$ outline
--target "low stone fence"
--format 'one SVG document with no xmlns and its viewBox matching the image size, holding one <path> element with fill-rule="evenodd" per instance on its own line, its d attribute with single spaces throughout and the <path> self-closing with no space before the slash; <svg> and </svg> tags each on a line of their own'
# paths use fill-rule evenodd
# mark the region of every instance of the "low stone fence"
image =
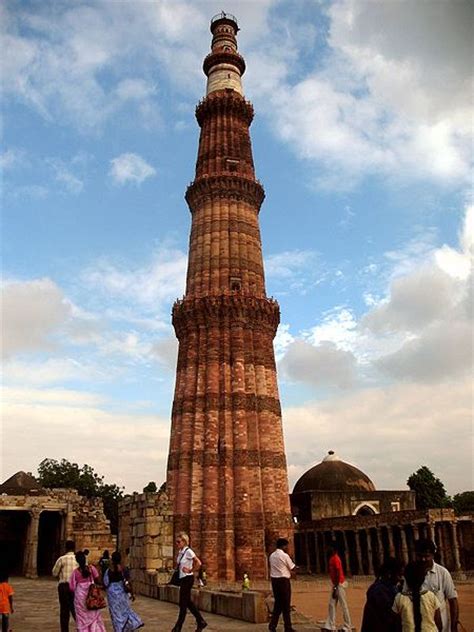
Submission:
<svg viewBox="0 0 474 632">
<path fill-rule="evenodd" d="M 204 588 L 192 590 L 192 599 L 201 611 L 254 623 L 266 623 L 268 619 L 268 610 L 266 602 L 267 593 L 259 591 L 225 592 Z M 160 583 L 162 573 L 147 573 L 147 578 L 143 577 L 137 582 L 134 578 L 134 584 L 137 593 L 153 598 L 178 604 L 179 598 L 179 587 Z"/>
</svg>

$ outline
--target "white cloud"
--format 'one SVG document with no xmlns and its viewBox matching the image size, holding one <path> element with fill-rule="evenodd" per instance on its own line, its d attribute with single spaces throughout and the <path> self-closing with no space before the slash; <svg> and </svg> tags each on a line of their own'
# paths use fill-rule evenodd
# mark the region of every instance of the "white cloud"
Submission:
<svg viewBox="0 0 474 632">
<path fill-rule="evenodd" d="M 183 295 L 187 261 L 187 257 L 182 251 L 163 245 L 154 253 L 151 262 L 141 267 L 132 268 L 120 266 L 106 261 L 100 261 L 84 272 L 83 279 L 86 284 L 96 290 L 114 297 L 132 299 L 144 306 L 159 311 L 163 304 Z"/>
<path fill-rule="evenodd" d="M 315 387 L 335 385 L 343 389 L 353 386 L 356 378 L 356 359 L 351 352 L 340 349 L 332 342 L 324 341 L 316 346 L 301 340 L 296 340 L 287 347 L 286 352 L 280 364 L 283 374 L 289 378 L 309 384 Z"/>
<path fill-rule="evenodd" d="M 149 164 L 139 155 L 132 153 L 124 153 L 111 160 L 111 167 L 109 174 L 116 184 L 123 184 L 130 182 L 140 184 L 146 179 L 156 174 L 155 168 Z"/>
<path fill-rule="evenodd" d="M 6 356 L 23 351 L 42 350 L 51 349 L 55 347 L 54 335 L 58 330 L 67 321 L 71 314 L 71 307 L 60 288 L 49 278 L 22 282 L 16 281 L 7 282 L 4 287 L 2 305 L 2 342 L 3 352 Z"/>
<path fill-rule="evenodd" d="M 159 362 L 171 372 L 176 371 L 178 348 L 178 342 L 175 336 L 171 335 L 163 338 L 155 342 L 151 350 L 151 355 L 155 357 Z"/>
<path fill-rule="evenodd" d="M 58 390 L 8 389 L 5 393 L 2 414 L 4 445 L 1 480 L 21 469 L 34 471 L 44 457 L 60 459 L 65 458 L 75 462 L 90 464 L 99 474 L 105 474 L 108 481 L 127 486 L 127 491 L 140 490 L 150 480 L 156 480 L 159 485 L 165 478 L 169 431 L 169 420 L 152 414 L 122 411 L 118 412 L 107 410 L 97 396 L 86 392 Z M 136 463 L 140 463 L 140 467 L 136 469 Z"/>
<path fill-rule="evenodd" d="M 68 192 L 75 194 L 82 192 L 84 185 L 83 181 L 77 177 L 63 161 L 59 159 L 49 159 L 48 162 L 53 170 L 57 182 L 61 183 Z"/>
<path fill-rule="evenodd" d="M 391 3 L 363 3 L 352 0 L 330 3 L 326 13 L 329 20 L 328 49 L 321 51 L 321 29 L 317 21 L 317 34 L 312 52 L 315 61 L 308 70 L 307 42 L 301 44 L 295 35 L 281 52 L 270 50 L 265 37 L 258 45 L 258 53 L 251 52 L 251 85 L 258 102 L 258 109 L 265 113 L 275 134 L 288 143 L 299 157 L 316 164 L 316 184 L 338 190 L 350 188 L 366 175 L 383 174 L 385 178 L 427 179 L 440 185 L 467 184 L 470 172 L 472 131 L 471 120 L 472 68 L 472 40 L 468 26 L 473 5 L 464 0 L 448 6 L 437 3 L 419 3 L 414 7 L 406 1 Z"/>
<path fill-rule="evenodd" d="M 269 282 L 268 284 L 272 291 L 279 294 L 283 294 L 290 291 L 302 294 L 306 294 L 310 288 L 322 282 L 328 273 L 323 270 L 319 258 L 318 253 L 310 250 L 293 250 L 272 254 L 266 257 L 264 263 L 266 276 Z"/>
<path fill-rule="evenodd" d="M 408 476 L 423 464 L 427 464 L 436 473 L 440 474 L 451 493 L 472 488 L 471 418 L 472 392 L 470 379 L 453 382 L 445 382 L 434 385 L 401 384 L 364 390 L 342 396 L 329 398 L 321 402 L 309 402 L 301 406 L 283 409 L 285 440 L 292 486 L 304 471 L 321 460 L 329 448 L 334 450 L 344 460 L 355 464 L 372 478 L 375 471 L 378 475 L 374 482 L 378 489 L 403 489 Z"/>
<path fill-rule="evenodd" d="M 433 243 L 433 235 L 421 236 L 399 249 L 384 255 L 392 269 L 385 275 L 388 283 L 385 296 L 380 299 L 365 293 L 365 303 L 370 309 L 360 317 L 343 305 L 326 313 L 318 324 L 293 336 L 292 344 L 287 344 L 279 358 L 284 374 L 291 379 L 318 387 L 322 384 L 345 387 L 358 382 L 372 385 L 390 379 L 395 381 L 416 380 L 421 383 L 465 376 L 471 367 L 473 355 L 472 341 L 473 319 L 471 277 L 465 274 L 471 269 L 472 249 L 472 207 L 467 207 L 460 235 L 458 248 L 446 245 L 436 248 Z"/>
</svg>

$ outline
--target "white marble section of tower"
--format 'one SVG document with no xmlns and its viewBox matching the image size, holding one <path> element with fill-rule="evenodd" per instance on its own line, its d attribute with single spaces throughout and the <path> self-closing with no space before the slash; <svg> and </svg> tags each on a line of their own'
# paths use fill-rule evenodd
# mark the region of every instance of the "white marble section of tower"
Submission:
<svg viewBox="0 0 474 632">
<path fill-rule="evenodd" d="M 208 77 L 206 91 L 206 95 L 219 90 L 230 89 L 236 91 L 243 96 L 243 91 L 241 77 L 245 71 L 245 63 L 243 59 L 237 51 L 236 31 L 237 33 L 235 17 L 229 14 L 221 13 L 214 17 L 211 25 L 211 29 L 213 34 L 212 47 L 212 52 L 208 55 L 204 61 L 204 71 Z"/>
</svg>

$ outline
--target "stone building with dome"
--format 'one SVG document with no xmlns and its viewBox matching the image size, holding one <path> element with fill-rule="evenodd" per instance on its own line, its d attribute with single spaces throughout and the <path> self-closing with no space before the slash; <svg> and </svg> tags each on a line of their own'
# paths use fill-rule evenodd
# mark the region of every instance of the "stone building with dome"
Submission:
<svg viewBox="0 0 474 632">
<path fill-rule="evenodd" d="M 437 543 L 439 561 L 453 571 L 471 567 L 472 563 L 469 553 L 472 548 L 473 533 L 471 516 L 456 517 L 452 509 L 441 509 L 417 510 L 415 504 L 415 492 L 408 490 L 377 490 L 370 478 L 356 467 L 341 459 L 331 450 L 322 461 L 305 472 L 296 483 L 290 496 L 293 519 L 295 523 L 295 553 L 297 565 L 315 574 L 327 572 L 327 549 L 330 544 L 336 544 L 348 575 L 372 575 L 385 557 L 395 556 L 406 563 L 414 558 L 414 542 L 420 537 L 429 537 Z"/>
</svg>

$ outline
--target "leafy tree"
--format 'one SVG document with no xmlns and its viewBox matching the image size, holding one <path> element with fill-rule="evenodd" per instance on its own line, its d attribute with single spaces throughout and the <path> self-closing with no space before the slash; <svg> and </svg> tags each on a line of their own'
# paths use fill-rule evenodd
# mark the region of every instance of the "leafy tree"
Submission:
<svg viewBox="0 0 474 632">
<path fill-rule="evenodd" d="M 88 497 L 99 497 L 103 499 L 105 516 L 110 520 L 112 533 L 116 534 L 118 530 L 118 507 L 119 501 L 123 496 L 123 489 L 115 484 L 104 483 L 104 477 L 97 474 L 91 466 L 85 464 L 81 467 L 76 463 L 72 463 L 65 459 L 58 461 L 54 459 L 45 458 L 38 466 L 38 481 L 45 488 L 69 488 L 76 489 L 80 495 Z"/>
<path fill-rule="evenodd" d="M 427 466 L 422 466 L 408 478 L 407 483 L 411 490 L 416 492 L 416 509 L 440 508 L 451 506 L 451 499 L 447 494 L 443 483 L 433 473 Z"/>
<path fill-rule="evenodd" d="M 455 494 L 453 498 L 453 506 L 455 510 L 456 514 L 469 513 L 474 513 L 474 491 L 466 491 L 461 493 Z"/>
<path fill-rule="evenodd" d="M 154 481 L 150 481 L 143 489 L 143 492 L 156 492 L 157 490 L 157 486 L 155 482 Z"/>
</svg>

